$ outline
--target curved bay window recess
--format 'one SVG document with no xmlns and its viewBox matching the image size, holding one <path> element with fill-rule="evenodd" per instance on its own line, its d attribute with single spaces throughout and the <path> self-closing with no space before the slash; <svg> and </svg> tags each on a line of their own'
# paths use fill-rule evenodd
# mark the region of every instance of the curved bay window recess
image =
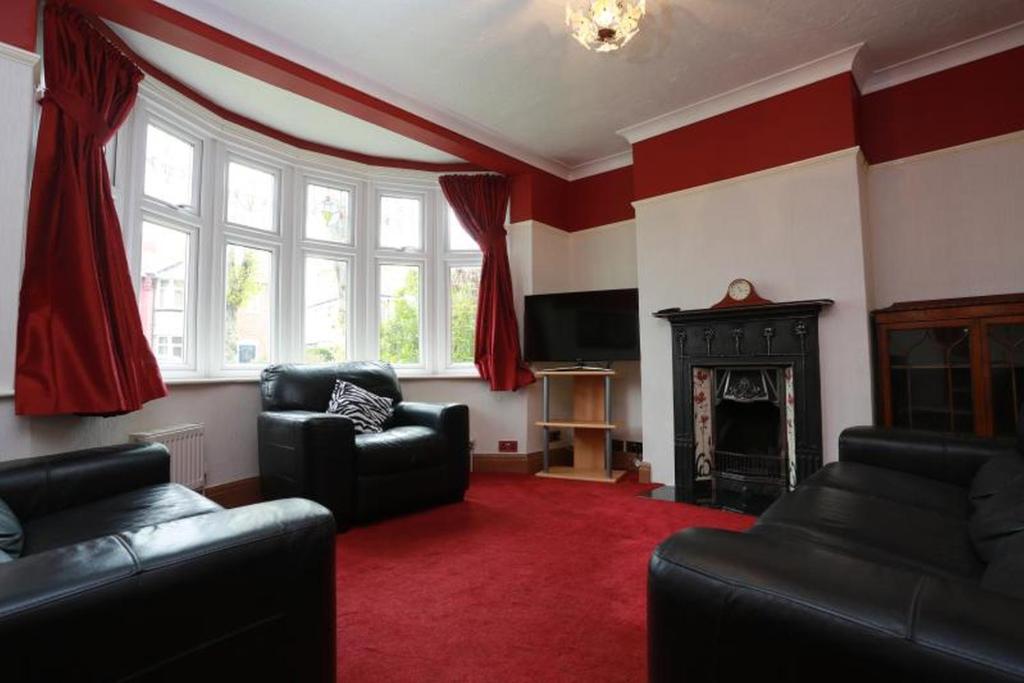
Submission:
<svg viewBox="0 0 1024 683">
<path fill-rule="evenodd" d="M 792 488 L 822 466 L 821 395 L 818 342 L 818 315 L 832 300 L 819 300 L 692 310 L 667 309 L 653 314 L 670 322 L 672 329 L 675 443 L 676 500 L 759 513 L 785 491 Z"/>
<path fill-rule="evenodd" d="M 878 422 L 885 425 L 954 433 L 972 433 L 988 436 L 1011 436 L 1015 434 L 1018 409 L 1024 399 L 1024 293 L 983 297 L 898 303 L 873 313 L 877 361 L 875 383 L 878 394 Z"/>
</svg>

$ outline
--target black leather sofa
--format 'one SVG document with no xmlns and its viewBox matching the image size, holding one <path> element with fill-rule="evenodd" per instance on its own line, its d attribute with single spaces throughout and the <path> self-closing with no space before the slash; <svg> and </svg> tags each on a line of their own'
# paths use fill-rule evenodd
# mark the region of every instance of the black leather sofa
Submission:
<svg viewBox="0 0 1024 683">
<path fill-rule="evenodd" d="M 185 487 L 169 483 L 170 462 L 167 450 L 161 445 L 125 445 L 8 462 L 0 466 L 0 495 L 22 523 L 24 538 L 23 556 L 0 564 L 0 681 L 11 682 L 265 680 L 319 682 L 335 681 L 336 660 L 334 528 L 330 513 L 315 502 L 293 499 L 227 510 Z"/>
<path fill-rule="evenodd" d="M 433 404 L 403 401 L 398 378 L 390 365 L 378 362 L 352 362 L 339 364 L 277 365 L 264 369 L 261 380 L 262 411 L 258 421 L 260 477 L 262 494 L 269 499 L 296 496 L 311 498 L 333 511 L 339 532 L 359 523 L 432 505 L 462 500 L 468 485 L 469 461 L 469 418 L 467 405 Z M 337 379 L 343 379 L 373 393 L 393 399 L 395 412 L 380 434 L 356 434 L 349 418 L 325 413 Z"/>
<path fill-rule="evenodd" d="M 972 682 L 1024 680 L 1024 415 L 1019 442 L 862 427 L 847 429 L 840 437 L 838 462 L 829 464 L 771 506 L 748 533 L 693 528 L 675 534 L 656 548 L 648 570 L 649 677 L 651 681 L 721 682 L 880 681 Z"/>
</svg>

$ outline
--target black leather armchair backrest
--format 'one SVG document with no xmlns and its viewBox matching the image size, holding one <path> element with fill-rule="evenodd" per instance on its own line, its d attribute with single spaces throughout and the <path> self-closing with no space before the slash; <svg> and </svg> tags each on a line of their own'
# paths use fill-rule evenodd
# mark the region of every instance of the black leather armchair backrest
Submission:
<svg viewBox="0 0 1024 683">
<path fill-rule="evenodd" d="M 1017 422 L 1017 446 L 1022 455 L 1024 455 L 1024 402 L 1022 402 L 1019 410 Z"/>
<path fill-rule="evenodd" d="M 358 362 L 323 364 L 284 364 L 268 366 L 261 374 L 261 387 L 262 408 L 266 411 L 302 410 L 322 412 L 326 411 L 336 381 L 342 379 L 378 395 L 391 398 L 396 404 L 402 400 L 400 384 L 392 367 L 387 363 L 372 361 L 356 361 Z"/>
<path fill-rule="evenodd" d="M 163 444 L 132 443 L 101 447 L 72 452 L 14 460 L 0 464 L 0 496 L 12 509 L 22 522 L 60 510 L 80 505 L 134 489 L 170 481 L 170 454 Z"/>
</svg>

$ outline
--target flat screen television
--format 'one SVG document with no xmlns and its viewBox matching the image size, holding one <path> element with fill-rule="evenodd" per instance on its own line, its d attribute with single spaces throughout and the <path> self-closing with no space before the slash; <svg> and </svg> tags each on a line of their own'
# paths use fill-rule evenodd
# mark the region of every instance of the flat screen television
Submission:
<svg viewBox="0 0 1024 683">
<path fill-rule="evenodd" d="M 525 358 L 529 361 L 542 361 L 592 363 L 640 359 L 638 304 L 638 289 L 616 289 L 526 296 L 524 316 Z"/>
</svg>

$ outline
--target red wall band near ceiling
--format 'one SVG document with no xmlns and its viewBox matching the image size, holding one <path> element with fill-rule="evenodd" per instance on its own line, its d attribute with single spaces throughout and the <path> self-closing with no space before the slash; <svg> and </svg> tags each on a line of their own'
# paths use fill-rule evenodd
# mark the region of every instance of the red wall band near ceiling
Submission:
<svg viewBox="0 0 1024 683">
<path fill-rule="evenodd" d="M 1024 129 L 1024 48 L 1019 48 L 860 97 L 850 74 L 841 74 L 634 144 L 634 165 L 572 182 L 565 181 L 528 164 L 285 59 L 150 0 L 72 0 L 100 16 L 467 160 L 468 164 L 442 170 L 482 168 L 512 176 L 511 221 L 536 220 L 571 232 L 625 220 L 634 216 L 630 202 L 798 161 L 859 144 L 872 164 Z M 0 11 L 0 40 L 27 49 L 35 49 L 36 3 L 32 0 L 7 0 Z M 192 97 L 224 117 L 300 147 L 372 164 L 419 168 L 416 162 L 381 159 L 302 141 L 225 110 L 194 92 Z M 184 92 L 188 86 L 171 84 Z"/>
<path fill-rule="evenodd" d="M 865 95 L 860 102 L 861 145 L 869 162 L 878 163 L 1010 133 L 1024 129 L 1024 46 Z"/>
<path fill-rule="evenodd" d="M 36 46 L 37 28 L 37 0 L 1 0 L 0 5 L 0 42 L 8 44 L 29 51 L 34 51 Z"/>
<path fill-rule="evenodd" d="M 734 177 L 856 146 L 856 89 L 851 73 L 844 73 L 808 85 L 637 143 L 633 147 L 635 199 L 642 199 Z"/>
<path fill-rule="evenodd" d="M 569 182 L 566 206 L 566 220 L 563 228 L 571 232 L 614 223 L 633 218 L 635 214 L 632 204 L 633 198 L 633 166 L 628 166 Z"/>
</svg>

